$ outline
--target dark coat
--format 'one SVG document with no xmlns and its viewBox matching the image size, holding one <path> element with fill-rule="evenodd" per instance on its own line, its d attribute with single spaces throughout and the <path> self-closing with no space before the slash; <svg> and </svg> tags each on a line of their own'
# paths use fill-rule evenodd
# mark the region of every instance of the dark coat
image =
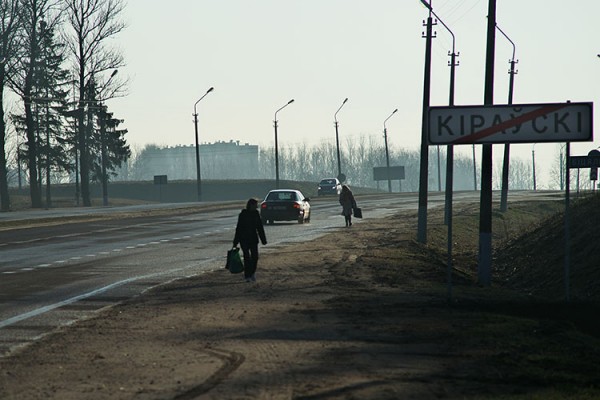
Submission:
<svg viewBox="0 0 600 400">
<path fill-rule="evenodd" d="M 258 210 L 253 210 L 243 209 L 239 215 L 234 238 L 233 245 L 236 247 L 238 243 L 253 244 L 257 244 L 259 241 L 259 237 L 262 244 L 265 245 L 267 241 L 263 225 Z"/>
<path fill-rule="evenodd" d="M 339 197 L 339 202 L 343 209 L 341 215 L 348 216 L 352 215 L 353 210 L 356 206 L 356 202 L 353 195 L 351 191 L 347 189 L 343 189 Z"/>
</svg>

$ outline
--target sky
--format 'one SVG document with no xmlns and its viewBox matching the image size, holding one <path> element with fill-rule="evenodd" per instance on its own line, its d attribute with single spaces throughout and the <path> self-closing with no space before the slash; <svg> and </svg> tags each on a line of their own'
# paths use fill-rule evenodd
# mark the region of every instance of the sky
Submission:
<svg viewBox="0 0 600 400">
<path fill-rule="evenodd" d="M 123 17 L 128 27 L 110 42 L 124 53 L 127 66 L 119 69 L 119 76 L 131 80 L 127 97 L 109 100 L 107 104 L 124 123 L 128 131 L 127 140 L 135 150 L 149 144 L 165 146 L 190 145 L 195 143 L 193 117 L 194 105 L 211 87 L 215 88 L 197 105 L 200 142 L 205 143 L 231 140 L 271 147 L 274 143 L 273 114 L 291 99 L 296 100 L 277 114 L 279 146 L 286 147 L 304 143 L 310 146 L 335 141 L 334 115 L 345 98 L 349 99 L 337 115 L 341 150 L 346 142 L 365 136 L 380 137 L 383 145 L 383 121 L 398 107 L 398 112 L 386 122 L 390 148 L 419 149 L 421 133 L 425 40 L 422 36 L 428 12 L 420 0 L 179 0 L 127 0 Z M 517 72 L 515 76 L 513 103 L 599 102 L 600 50 L 600 2 L 593 0 L 497 0 L 497 24 L 516 45 Z M 483 105 L 488 0 L 432 0 L 433 10 L 455 34 L 459 65 L 456 69 L 455 105 Z M 432 49 L 431 106 L 448 105 L 450 70 L 448 52 L 452 47 L 451 35 L 438 23 Z M 530 162 L 534 149 L 539 186 L 547 184 L 561 144 L 541 143 L 511 145 L 511 156 Z M 498 32 L 496 42 L 494 104 L 507 104 L 512 44 Z M 575 143 L 571 145 L 571 155 L 584 155 L 600 145 L 600 138 L 593 142 Z M 502 162 L 503 145 L 494 145 L 494 162 Z M 471 155 L 471 145 L 456 147 L 455 154 Z"/>
</svg>

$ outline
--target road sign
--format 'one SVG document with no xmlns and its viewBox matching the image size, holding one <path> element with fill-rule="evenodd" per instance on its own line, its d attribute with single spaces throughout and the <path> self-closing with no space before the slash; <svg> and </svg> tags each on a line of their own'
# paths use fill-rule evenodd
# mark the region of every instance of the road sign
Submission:
<svg viewBox="0 0 600 400">
<path fill-rule="evenodd" d="M 579 168 L 595 168 L 600 167 L 600 156 L 591 156 L 569 156 L 567 164 L 568 168 L 576 169 Z"/>
<path fill-rule="evenodd" d="M 157 185 L 162 185 L 167 184 L 167 175 L 155 175 L 154 178 L 154 184 Z"/>
<path fill-rule="evenodd" d="M 474 106 L 430 107 L 428 120 L 429 124 L 428 136 L 430 144 L 436 145 L 443 144 L 517 143 L 593 141 L 592 111 L 593 102 L 579 103 L 521 104 L 506 105 Z"/>
<path fill-rule="evenodd" d="M 386 167 L 374 167 L 373 170 L 374 181 L 382 181 L 390 179 L 391 180 L 401 180 L 405 179 L 405 173 L 404 166 L 390 166 L 389 169 Z M 388 175 L 388 171 L 389 171 L 389 178 Z"/>
</svg>

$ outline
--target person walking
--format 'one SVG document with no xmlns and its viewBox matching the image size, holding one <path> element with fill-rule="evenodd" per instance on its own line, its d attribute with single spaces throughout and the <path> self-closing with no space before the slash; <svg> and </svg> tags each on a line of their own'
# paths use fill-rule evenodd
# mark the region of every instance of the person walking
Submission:
<svg viewBox="0 0 600 400">
<path fill-rule="evenodd" d="M 259 256 L 258 249 L 259 238 L 262 244 L 266 245 L 267 241 L 263 225 L 258 210 L 258 201 L 252 198 L 247 201 L 246 208 L 241 211 L 238 217 L 233 244 L 235 248 L 239 243 L 242 250 L 244 259 L 244 277 L 247 282 L 256 282 L 255 275 Z"/>
<path fill-rule="evenodd" d="M 352 216 L 353 210 L 356 206 L 356 202 L 354 198 L 353 193 L 347 185 L 342 185 L 342 189 L 339 198 L 339 202 L 342 207 L 342 214 L 345 218 L 346 227 L 352 226 Z"/>
</svg>

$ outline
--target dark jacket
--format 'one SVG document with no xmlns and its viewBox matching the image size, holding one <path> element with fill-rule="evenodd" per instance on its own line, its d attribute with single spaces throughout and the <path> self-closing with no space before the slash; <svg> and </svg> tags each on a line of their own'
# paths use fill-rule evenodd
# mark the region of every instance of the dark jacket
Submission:
<svg viewBox="0 0 600 400">
<path fill-rule="evenodd" d="M 348 216 L 352 215 L 353 210 L 356 206 L 356 202 L 354 198 L 353 193 L 348 189 L 343 189 L 339 197 L 339 203 L 343 208 L 342 213 L 344 216 Z"/>
<path fill-rule="evenodd" d="M 233 245 L 237 246 L 238 243 L 256 244 L 259 242 L 259 237 L 262 244 L 265 245 L 267 241 L 261 218 L 259 212 L 256 210 L 251 211 L 247 209 L 243 209 L 239 215 L 234 238 Z"/>
</svg>

